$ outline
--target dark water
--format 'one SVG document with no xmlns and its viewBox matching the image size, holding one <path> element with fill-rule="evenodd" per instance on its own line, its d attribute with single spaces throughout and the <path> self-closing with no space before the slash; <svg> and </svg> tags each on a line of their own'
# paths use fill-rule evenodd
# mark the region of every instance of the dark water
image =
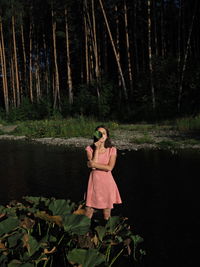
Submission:
<svg viewBox="0 0 200 267">
<path fill-rule="evenodd" d="M 117 206 L 113 212 L 120 215 L 127 216 L 131 225 L 135 228 L 135 232 L 144 237 L 144 247 L 147 252 L 143 265 L 149 267 L 157 267 L 168 266 L 185 267 L 196 266 L 195 258 L 199 244 L 197 233 L 200 224 L 198 219 L 199 209 L 199 188 L 198 184 L 200 165 L 199 167 L 200 156 L 200 152 L 196 151 L 179 151 L 175 153 L 168 151 L 118 151 L 117 163 L 113 173 L 122 197 L 123 205 Z M 14 199 L 20 200 L 23 195 L 52 197 L 70 199 L 76 202 L 83 200 L 83 196 L 87 185 L 88 172 L 84 149 L 70 149 L 41 145 L 37 145 L 5 141 L 0 141 L 0 204 L 5 204 Z"/>
</svg>

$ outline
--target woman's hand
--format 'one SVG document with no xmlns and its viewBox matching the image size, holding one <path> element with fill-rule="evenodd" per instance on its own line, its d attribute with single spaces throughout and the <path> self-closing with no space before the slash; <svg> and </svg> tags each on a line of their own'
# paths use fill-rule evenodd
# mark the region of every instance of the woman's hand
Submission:
<svg viewBox="0 0 200 267">
<path fill-rule="evenodd" d="M 94 143 L 96 149 L 99 150 L 101 145 L 101 143 L 99 139 L 98 141 Z"/>
</svg>

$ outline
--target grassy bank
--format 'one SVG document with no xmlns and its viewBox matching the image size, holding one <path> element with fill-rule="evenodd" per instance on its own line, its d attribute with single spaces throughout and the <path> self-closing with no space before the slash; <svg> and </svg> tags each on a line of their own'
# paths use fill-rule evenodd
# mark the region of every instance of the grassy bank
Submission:
<svg viewBox="0 0 200 267">
<path fill-rule="evenodd" d="M 105 125 L 110 130 L 112 139 L 116 141 L 127 142 L 131 145 L 139 146 L 142 145 L 154 145 L 160 148 L 176 148 L 188 145 L 193 146 L 200 145 L 199 135 L 200 131 L 200 116 L 193 118 L 184 118 L 171 121 L 165 121 L 161 123 L 145 124 L 147 123 L 133 124 L 124 124 L 114 121 L 98 121 L 92 118 L 85 117 L 81 117 L 67 119 L 57 118 L 45 120 L 25 121 L 19 121 L 15 122 L 11 125 L 8 125 L 10 122 L 0 121 L 0 134 L 9 133 L 16 136 L 25 136 L 28 138 L 46 138 L 44 137 L 62 138 L 66 139 L 74 137 L 78 138 L 82 137 L 87 138 L 92 138 L 92 134 L 97 125 Z"/>
</svg>

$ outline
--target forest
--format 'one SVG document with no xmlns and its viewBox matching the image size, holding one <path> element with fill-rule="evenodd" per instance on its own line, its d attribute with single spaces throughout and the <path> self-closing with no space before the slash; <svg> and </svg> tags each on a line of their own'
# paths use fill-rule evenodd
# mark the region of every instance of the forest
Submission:
<svg viewBox="0 0 200 267">
<path fill-rule="evenodd" d="M 84 116 L 93 116 L 97 118 L 130 122 L 146 120 L 159 120 L 187 116 L 196 116 L 200 111 L 200 11 L 199 0 L 44 0 L 0 0 L 0 117 L 15 119 L 43 119 L 58 113 L 63 117 Z"/>
</svg>

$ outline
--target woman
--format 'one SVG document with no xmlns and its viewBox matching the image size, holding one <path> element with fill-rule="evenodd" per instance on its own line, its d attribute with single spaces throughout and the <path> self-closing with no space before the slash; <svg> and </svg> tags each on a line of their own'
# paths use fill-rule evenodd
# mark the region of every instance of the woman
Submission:
<svg viewBox="0 0 200 267">
<path fill-rule="evenodd" d="M 111 209 L 113 208 L 113 204 L 120 204 L 122 203 L 120 195 L 116 184 L 114 180 L 111 172 L 115 165 L 117 153 L 116 149 L 111 143 L 109 136 L 109 131 L 103 125 L 96 127 L 95 132 L 98 137 L 94 136 L 94 141 L 93 145 L 86 147 L 88 161 L 87 164 L 89 168 L 91 168 L 88 184 L 86 200 L 86 216 L 92 218 L 95 209 L 103 209 L 103 216 L 105 220 L 109 219 L 111 215 Z"/>
</svg>

